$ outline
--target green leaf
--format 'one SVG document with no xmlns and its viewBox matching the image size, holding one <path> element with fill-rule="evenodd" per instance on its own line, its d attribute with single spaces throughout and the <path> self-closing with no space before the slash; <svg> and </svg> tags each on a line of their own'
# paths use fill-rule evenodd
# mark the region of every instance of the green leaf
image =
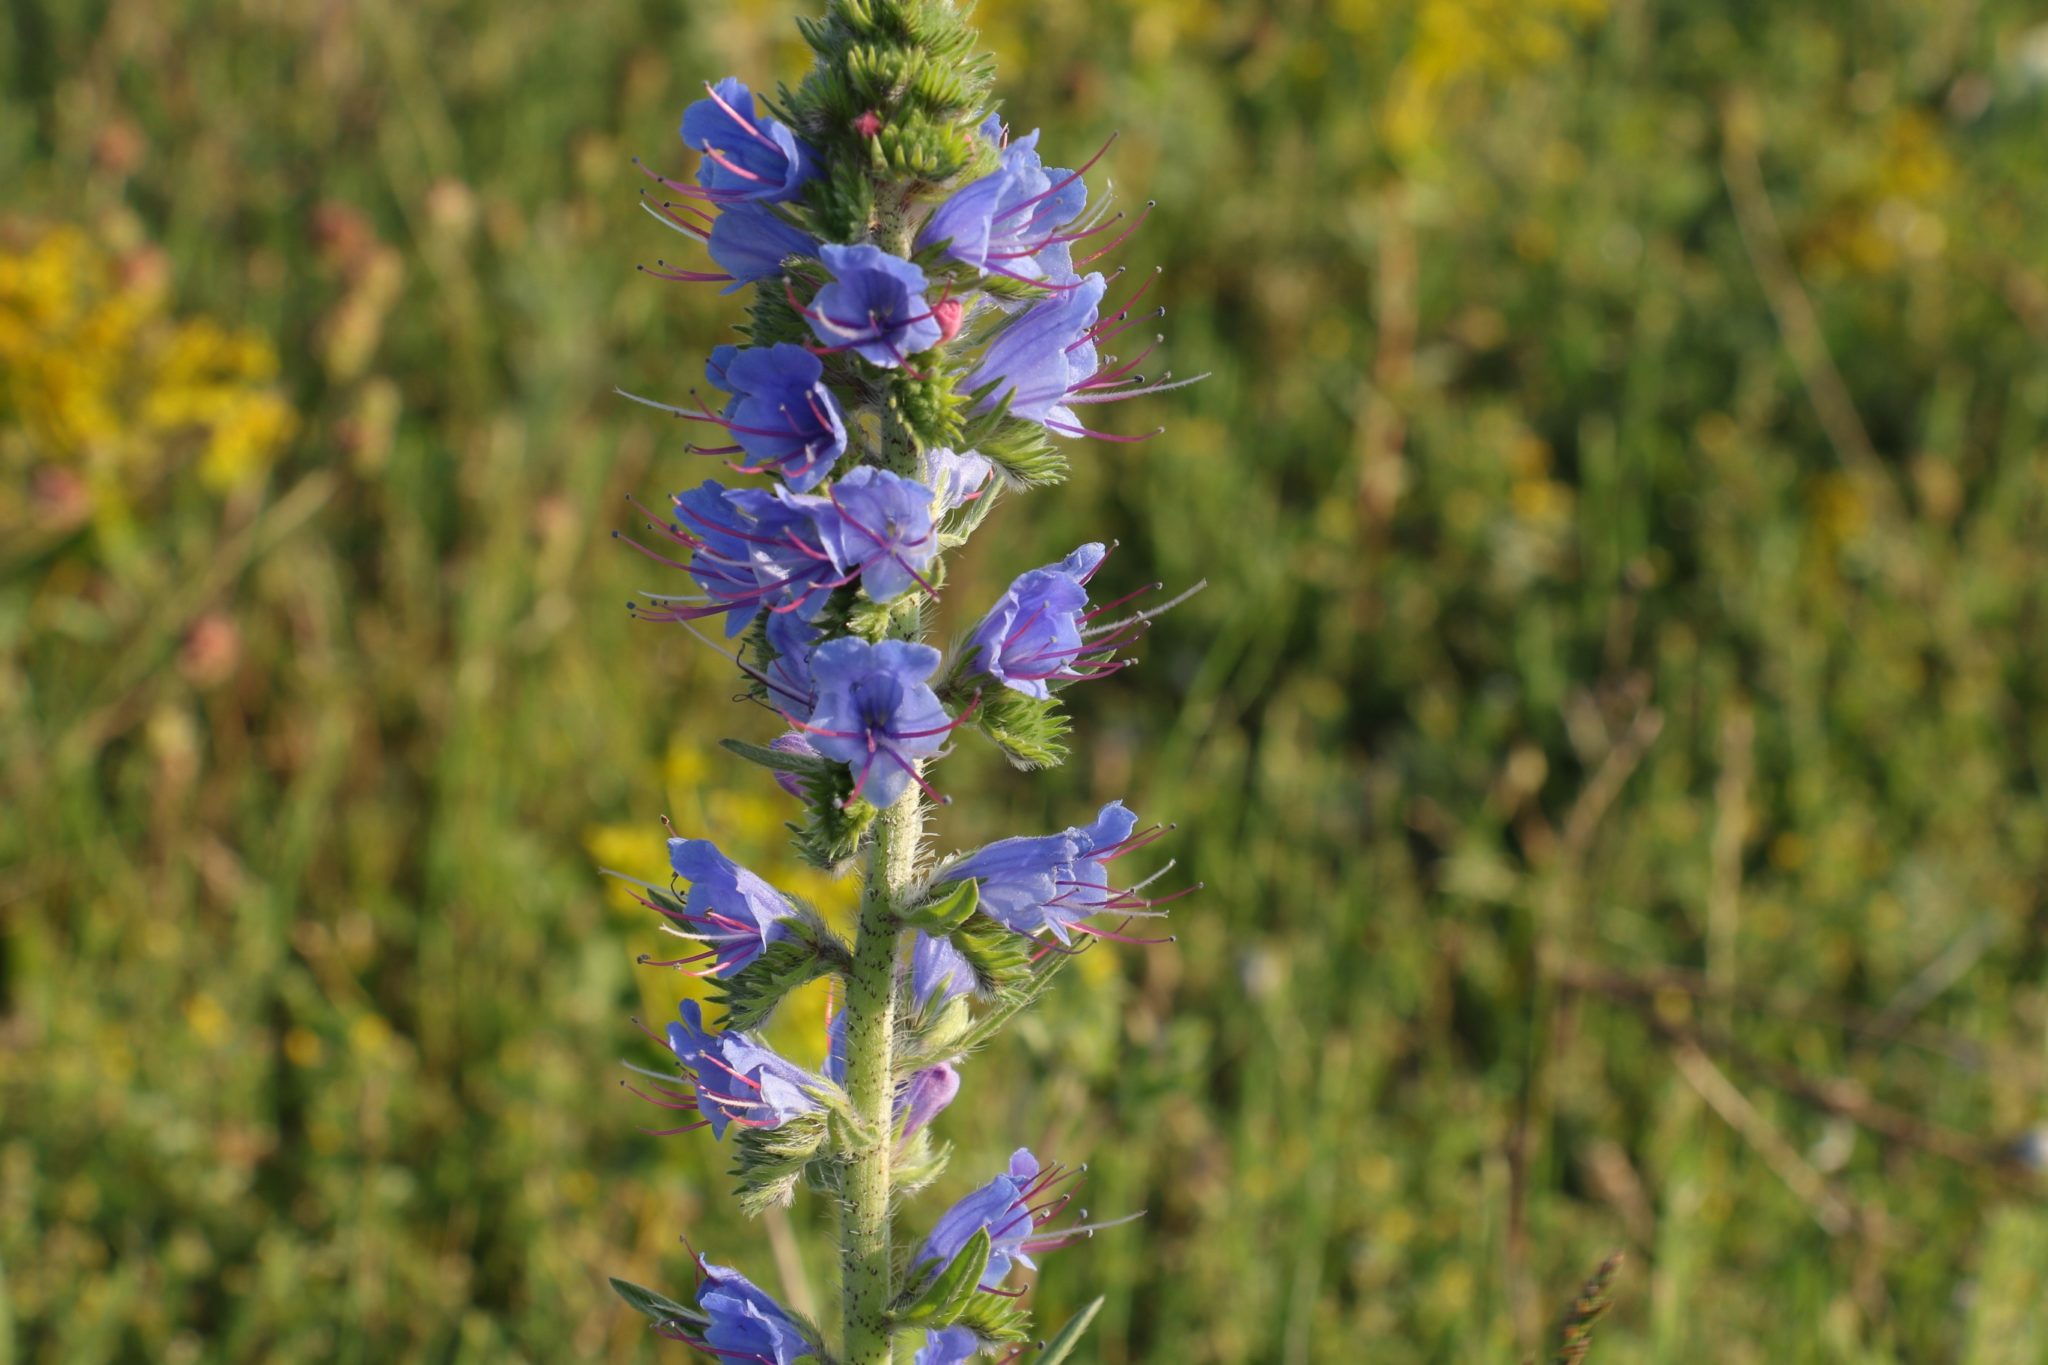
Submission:
<svg viewBox="0 0 2048 1365">
<path fill-rule="evenodd" d="M 1028 1311 L 1016 1305 L 1014 1301 L 1004 1296 L 986 1293 L 971 1294 L 952 1325 L 967 1327 L 985 1341 L 998 1344 L 1021 1342 L 1028 1339 L 1031 1319 Z"/>
<path fill-rule="evenodd" d="M 977 912 L 979 900 L 978 882 L 972 878 L 954 884 L 943 894 L 899 915 L 902 925 L 933 935 L 950 935 Z"/>
<path fill-rule="evenodd" d="M 813 755 L 786 752 L 732 738 L 720 740 L 721 746 L 734 754 L 758 765 L 772 770 L 807 776 L 821 775 L 830 764 L 829 760 Z"/>
<path fill-rule="evenodd" d="M 658 1326 L 682 1324 L 696 1331 L 708 1326 L 708 1318 L 696 1309 L 683 1306 L 653 1290 L 612 1276 L 608 1281 L 616 1292 L 628 1305 L 648 1317 Z"/>
<path fill-rule="evenodd" d="M 747 1128 L 739 1132 L 734 1145 L 736 1161 L 732 1173 L 737 1179 L 736 1199 L 743 1213 L 755 1217 L 771 1207 L 788 1205 L 808 1163 L 818 1156 L 828 1137 L 828 1121 L 822 1110 L 801 1114 L 773 1128 Z"/>
<path fill-rule="evenodd" d="M 878 813 L 873 805 L 863 800 L 851 800 L 853 777 L 846 765 L 831 763 L 818 775 L 801 778 L 807 804 L 805 823 L 795 827 L 795 846 L 806 861 L 821 869 L 838 873 L 858 852 Z"/>
<path fill-rule="evenodd" d="M 1055 766 L 1064 761 L 1067 751 L 1064 740 L 1070 726 L 1057 698 L 1038 699 L 1005 687 L 992 687 L 984 693 L 982 703 L 974 718 L 975 727 L 995 743 L 1017 768 L 1031 769 Z"/>
<path fill-rule="evenodd" d="M 977 1230 L 948 1265 L 939 1271 L 916 1297 L 893 1316 L 898 1325 L 937 1328 L 949 1327 L 957 1320 L 977 1291 L 992 1250 L 992 1240 L 986 1227 Z"/>
<path fill-rule="evenodd" d="M 949 936 L 949 940 L 975 973 L 977 988 L 983 996 L 1002 999 L 1029 985 L 1033 975 L 1030 957 L 1032 940 L 984 914 L 975 914 Z"/>
<path fill-rule="evenodd" d="M 1104 1298 L 1098 1297 L 1073 1317 L 1046 1345 L 1043 1352 L 1035 1358 L 1034 1365 L 1058 1365 L 1071 1353 L 1105 1302 Z"/>
<path fill-rule="evenodd" d="M 742 970 L 718 982 L 715 999 L 728 1010 L 724 1028 L 746 1030 L 758 1027 L 789 992 L 830 972 L 845 969 L 851 962 L 849 949 L 808 906 L 799 906 L 797 914 L 788 920 L 789 935 L 774 942 Z"/>
</svg>

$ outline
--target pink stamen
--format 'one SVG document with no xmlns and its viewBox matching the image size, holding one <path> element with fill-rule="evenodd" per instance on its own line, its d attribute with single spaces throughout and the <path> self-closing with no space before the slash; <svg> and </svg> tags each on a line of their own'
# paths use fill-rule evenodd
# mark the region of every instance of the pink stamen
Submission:
<svg viewBox="0 0 2048 1365">
<path fill-rule="evenodd" d="M 1078 169 L 1068 174 L 1066 178 L 1049 186 L 1045 191 L 1025 200 L 996 216 L 995 221 L 999 222 L 1059 192 L 1079 179 L 1102 158 L 1121 133 L 1117 132 L 1110 135 L 1094 155 Z"/>
<path fill-rule="evenodd" d="M 709 98 L 739 126 L 758 141 L 779 153 L 783 150 L 758 127 L 752 119 L 742 114 L 732 105 L 719 95 L 711 83 L 707 82 L 704 87 Z"/>
<path fill-rule="evenodd" d="M 764 181 L 766 177 L 750 171 L 734 162 L 723 152 L 707 143 L 700 150 L 704 155 L 729 172 L 746 180 L 759 183 Z"/>
<path fill-rule="evenodd" d="M 1076 264 L 1087 264 L 1120 248 L 1146 221 L 1157 201 L 1148 201 L 1145 207 L 1131 225 L 1111 243 L 1079 259 Z"/>
</svg>

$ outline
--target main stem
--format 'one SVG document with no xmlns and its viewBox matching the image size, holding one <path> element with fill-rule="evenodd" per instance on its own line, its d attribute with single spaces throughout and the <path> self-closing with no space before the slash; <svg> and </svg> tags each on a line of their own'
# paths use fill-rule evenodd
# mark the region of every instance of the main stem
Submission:
<svg viewBox="0 0 2048 1365">
<path fill-rule="evenodd" d="M 843 1257 L 845 1365 L 890 1365 L 892 1336 L 886 1319 L 892 1294 L 891 1222 L 891 1153 L 893 1146 L 893 1045 L 895 1025 L 895 972 L 902 896 L 912 879 L 923 815 L 920 792 L 914 784 L 877 816 L 846 1000 L 847 1087 L 852 1106 L 864 1131 L 848 1160 L 844 1191 Z"/>
</svg>

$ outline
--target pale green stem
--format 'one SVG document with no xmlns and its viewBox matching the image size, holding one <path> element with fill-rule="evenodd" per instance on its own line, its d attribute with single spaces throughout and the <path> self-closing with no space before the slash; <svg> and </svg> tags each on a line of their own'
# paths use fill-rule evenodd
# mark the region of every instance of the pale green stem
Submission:
<svg viewBox="0 0 2048 1365">
<path fill-rule="evenodd" d="M 893 1048 L 895 1025 L 895 974 L 902 898 L 913 878 L 923 817 L 921 792 L 913 784 L 877 817 L 845 1005 L 847 1091 L 863 1131 L 855 1136 L 856 1148 L 848 1153 L 844 1189 L 843 1257 L 845 1348 L 844 1365 L 890 1365 L 891 1335 L 887 1319 L 892 1291 L 890 1158 L 893 1145 Z"/>
</svg>

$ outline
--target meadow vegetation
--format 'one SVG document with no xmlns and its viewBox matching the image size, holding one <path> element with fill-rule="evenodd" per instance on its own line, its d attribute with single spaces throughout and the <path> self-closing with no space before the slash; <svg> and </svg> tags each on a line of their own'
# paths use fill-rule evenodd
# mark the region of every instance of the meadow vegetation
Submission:
<svg viewBox="0 0 2048 1365">
<path fill-rule="evenodd" d="M 1125 257 L 1162 266 L 1171 366 L 1212 379 L 1109 417 L 1144 445 L 1076 444 L 1071 486 L 998 509 L 1000 560 L 954 566 L 962 611 L 1087 536 L 1120 535 L 1133 562 L 1210 587 L 1151 632 L 1142 666 L 1071 695 L 1086 747 L 1047 781 L 969 747 L 941 845 L 1075 822 L 1111 796 L 1178 825 L 1183 867 L 1209 889 L 1176 909 L 1177 945 L 1091 954 L 987 1058 L 951 1122 L 962 1187 L 1020 1136 L 1090 1164 L 1089 1205 L 1148 1218 L 1049 1262 L 1036 1292 L 1046 1322 L 1103 1292 L 1091 1362 L 1516 1361 L 1610 1251 L 1628 1253 L 1594 1360 L 2034 1363 L 2048 1358 L 2048 985 L 2048 26 L 2019 1 L 983 0 L 1012 120 L 1074 165 L 1115 129 L 1107 172 L 1160 202 Z M 683 170 L 674 120 L 707 77 L 797 78 L 794 4 L 611 0 L 12 0 L 0 39 L 0 1135 L 0 1363 L 677 1359 L 603 1282 L 688 1283 L 684 1247 L 761 1247 L 723 1193 L 728 1154 L 701 1138 L 647 1138 L 613 1063 L 645 1052 L 628 1016 L 671 1011 L 676 977 L 633 967 L 655 925 L 594 870 L 660 871 L 661 814 L 835 914 L 852 893 L 794 864 L 777 787 L 711 757 L 723 733 L 765 742 L 776 720 L 734 705 L 725 661 L 624 611 L 644 567 L 610 540 L 630 493 L 658 497 L 706 476 L 684 433 L 611 391 L 681 395 L 732 312 L 713 292 L 635 274 L 676 242 L 638 211 L 632 155 Z M 765 1223 L 776 1261 L 747 1269 L 800 1308 L 831 1297 L 808 1195 Z"/>
</svg>

